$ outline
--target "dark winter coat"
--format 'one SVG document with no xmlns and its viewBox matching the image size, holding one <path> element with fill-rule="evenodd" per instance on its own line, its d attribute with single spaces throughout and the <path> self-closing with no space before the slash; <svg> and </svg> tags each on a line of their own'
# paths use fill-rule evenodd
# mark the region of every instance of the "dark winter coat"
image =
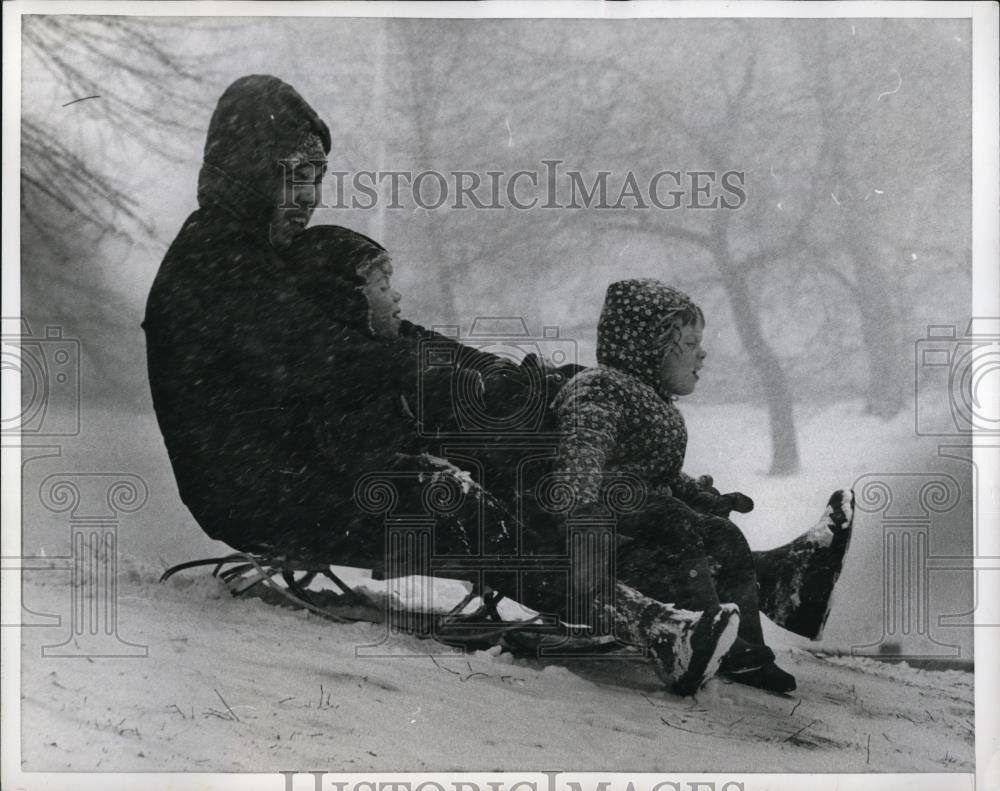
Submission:
<svg viewBox="0 0 1000 791">
<path fill-rule="evenodd" d="M 370 359 L 370 365 L 394 364 L 407 370 L 412 384 L 403 394 L 402 412 L 411 420 L 407 429 L 413 437 L 407 452 L 441 454 L 449 440 L 462 439 L 465 446 L 471 441 L 476 445 L 477 477 L 484 479 L 489 489 L 503 499 L 511 498 L 518 458 L 505 416 L 536 413 L 524 404 L 530 398 L 543 407 L 549 405 L 558 389 L 579 367 L 570 365 L 557 369 L 544 367 L 536 356 L 519 365 L 403 320 L 397 338 L 385 341 L 385 348 L 395 354 L 396 360 Z M 335 339 L 335 351 L 343 344 L 349 345 L 355 333 L 372 335 L 369 308 L 362 289 L 366 280 L 357 274 L 359 266 L 388 254 L 380 244 L 357 232 L 337 226 L 323 225 L 307 228 L 287 253 L 303 295 L 326 314 L 330 321 L 347 329 Z M 360 407 L 370 419 L 360 421 L 360 413 L 345 421 L 338 411 L 316 415 L 317 424 L 329 426 L 338 422 L 369 434 L 386 418 L 376 413 L 376 402 L 383 395 L 371 381 L 373 389 L 367 392 Z M 329 438 L 339 457 L 350 456 L 356 469 L 371 469 L 371 458 L 366 458 L 358 441 L 343 436 Z M 408 394 L 417 391 L 416 400 Z"/>
<path fill-rule="evenodd" d="M 183 501 L 207 534 L 244 550 L 292 547 L 326 540 L 334 514 L 350 495 L 350 481 L 343 476 L 344 462 L 335 451 L 337 431 L 352 423 L 352 414 L 360 405 L 380 411 L 379 435 L 366 437 L 387 458 L 405 433 L 392 399 L 413 382 L 388 345 L 335 322 L 302 295 L 294 272 L 267 242 L 267 224 L 281 175 L 277 165 L 291 141 L 309 129 L 320 136 L 327 150 L 331 141 L 325 125 L 291 87 L 272 77 L 252 76 L 237 81 L 223 94 L 211 122 L 198 192 L 199 208 L 187 220 L 164 258 L 149 294 L 143 327 L 146 333 L 148 371 L 154 407 Z M 318 431 L 309 416 L 319 413 L 338 416 Z"/>
</svg>

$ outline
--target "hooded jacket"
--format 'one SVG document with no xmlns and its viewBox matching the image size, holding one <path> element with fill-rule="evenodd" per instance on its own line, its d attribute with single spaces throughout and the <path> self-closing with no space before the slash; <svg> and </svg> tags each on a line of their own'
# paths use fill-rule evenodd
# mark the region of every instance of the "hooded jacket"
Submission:
<svg viewBox="0 0 1000 791">
<path fill-rule="evenodd" d="M 268 223 L 282 179 L 279 163 L 305 134 L 317 135 L 328 152 L 331 138 L 325 124 L 292 87 L 273 77 L 254 75 L 235 81 L 221 97 L 210 124 L 198 186 L 198 210 L 189 216 L 166 254 L 149 293 L 143 325 L 147 342 L 147 364 L 153 403 L 181 497 L 205 532 L 241 550 L 254 551 L 299 545 L 330 532 L 331 514 L 349 498 L 354 478 L 344 476 L 336 455 L 309 418 L 317 413 L 347 414 L 372 388 L 388 395 L 414 385 L 391 360 L 373 361 L 386 355 L 385 344 L 337 323 L 303 295 L 294 271 L 268 243 Z M 367 374 L 362 382 L 356 374 L 360 365 Z M 392 446 L 379 449 L 391 455 Z"/>
<path fill-rule="evenodd" d="M 608 475 L 626 474 L 639 478 L 646 494 L 659 494 L 705 505 L 706 488 L 681 471 L 688 441 L 685 423 L 670 394 L 661 391 L 658 373 L 663 354 L 662 334 L 675 320 L 691 321 L 699 312 L 686 294 L 649 278 L 614 282 L 608 288 L 598 327 L 597 352 L 598 366 L 581 372 L 566 385 L 555 401 L 562 437 L 554 470 L 571 486 L 580 506 L 600 506 Z"/>
</svg>

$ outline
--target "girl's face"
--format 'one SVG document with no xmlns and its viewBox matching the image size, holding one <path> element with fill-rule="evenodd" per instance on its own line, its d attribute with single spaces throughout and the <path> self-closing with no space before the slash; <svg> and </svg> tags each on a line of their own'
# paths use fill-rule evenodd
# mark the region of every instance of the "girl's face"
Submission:
<svg viewBox="0 0 1000 791">
<path fill-rule="evenodd" d="M 673 343 L 669 344 L 660 363 L 659 376 L 662 391 L 675 395 L 689 395 L 695 390 L 699 377 L 698 372 L 702 367 L 706 353 L 701 346 L 703 331 L 703 324 L 685 325 L 680 328 L 679 334 Z"/>
<path fill-rule="evenodd" d="M 390 259 L 385 255 L 378 265 L 372 267 L 367 276 L 366 283 L 362 289 L 370 307 L 372 328 L 377 336 L 385 338 L 394 338 L 398 336 L 401 321 L 399 317 L 401 294 L 391 288 L 390 280 L 393 271 Z"/>
</svg>

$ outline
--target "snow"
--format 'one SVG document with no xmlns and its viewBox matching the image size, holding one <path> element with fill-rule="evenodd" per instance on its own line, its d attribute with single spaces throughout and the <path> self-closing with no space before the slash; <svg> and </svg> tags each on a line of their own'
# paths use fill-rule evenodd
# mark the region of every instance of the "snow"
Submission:
<svg viewBox="0 0 1000 791">
<path fill-rule="evenodd" d="M 965 772 L 974 770 L 973 675 L 959 670 L 933 671 L 850 656 L 851 646 L 876 642 L 883 628 L 879 619 L 881 530 L 876 515 L 857 511 L 854 537 L 823 643 L 813 644 L 765 624 L 780 665 L 796 676 L 800 689 L 787 698 L 716 679 L 693 700 L 665 693 L 650 664 L 635 658 L 527 660 L 494 650 L 465 656 L 431 641 L 387 632 L 386 625 L 333 623 L 307 613 L 231 597 L 205 569 L 193 569 L 161 585 L 156 580 L 165 565 L 226 552 L 200 533 L 179 501 L 153 417 L 91 411 L 83 417 L 84 434 L 57 456 L 24 464 L 24 555 L 66 555 L 67 515 L 49 513 L 35 502 L 39 483 L 55 470 L 130 470 L 149 484 L 149 503 L 121 519 L 116 617 L 119 638 L 148 648 L 146 657 L 81 659 L 42 656 L 42 647 L 65 640 L 66 626 L 21 629 L 21 734 L 24 771 L 266 771 L 302 767 L 358 771 L 518 770 L 541 765 L 584 771 Z M 683 405 L 691 436 L 687 472 L 712 474 L 720 490 L 741 490 L 755 499 L 755 511 L 737 518 L 755 549 L 790 540 L 817 521 L 831 492 L 872 471 L 922 469 L 943 465 L 956 477 L 963 475 L 961 462 L 933 458 L 905 415 L 888 423 L 861 415 L 860 403 L 840 404 L 799 414 L 803 471 L 794 477 L 769 478 L 766 414 L 750 406 Z M 72 595 L 69 570 L 24 572 L 23 603 L 32 613 L 68 614 Z M 971 586 L 964 577 L 951 588 L 932 588 L 932 613 L 959 613 L 971 610 Z M 971 547 L 970 523 L 961 511 L 936 529 L 935 540 L 944 548 Z M 934 617 L 936 639 L 961 645 L 962 656 L 971 658 L 971 628 L 940 630 Z"/>
<path fill-rule="evenodd" d="M 152 568 L 124 572 L 117 611 L 123 640 L 148 646 L 147 658 L 42 660 L 39 646 L 52 640 L 46 629 L 24 629 L 22 678 L 23 766 L 24 771 L 270 771 L 290 767 L 335 767 L 340 771 L 513 770 L 539 765 L 610 771 L 723 771 L 762 767 L 775 772 L 970 771 L 973 764 L 973 687 L 970 673 L 926 671 L 859 658 L 825 657 L 794 649 L 778 649 L 779 663 L 799 678 L 800 692 L 785 698 L 716 679 L 693 700 L 667 694 L 648 664 L 638 659 L 566 660 L 546 665 L 493 650 L 467 655 L 372 624 L 335 624 L 308 614 L 229 596 L 219 582 L 195 573 L 158 585 Z M 24 596 L 37 611 L 58 612 L 68 590 L 50 574 L 33 573 Z"/>
</svg>

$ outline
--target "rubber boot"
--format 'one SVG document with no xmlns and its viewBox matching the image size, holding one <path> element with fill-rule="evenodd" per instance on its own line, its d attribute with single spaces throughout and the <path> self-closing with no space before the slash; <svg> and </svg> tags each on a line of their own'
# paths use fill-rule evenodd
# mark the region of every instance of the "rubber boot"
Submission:
<svg viewBox="0 0 1000 791">
<path fill-rule="evenodd" d="M 774 653 L 767 646 L 750 643 L 738 637 L 720 665 L 719 674 L 729 680 L 780 694 L 784 694 L 795 690 L 797 685 L 794 677 L 779 667 L 774 661 Z"/>
<path fill-rule="evenodd" d="M 717 586 L 707 558 L 697 557 L 678 559 L 668 565 L 669 572 L 664 581 L 663 600 L 685 609 L 704 612 L 705 616 L 701 626 L 703 634 L 693 636 L 693 640 L 713 640 L 710 624 L 714 623 L 723 606 L 735 605 L 739 614 L 738 636 L 744 633 L 743 605 L 747 606 L 750 617 L 750 622 L 745 640 L 752 640 L 762 645 L 764 641 L 756 603 L 756 585 L 748 548 L 742 576 L 726 589 Z M 708 680 L 692 681 L 690 673 L 674 683 L 674 691 L 682 695 L 691 695 Z M 730 604 L 722 606 L 719 596 Z M 734 597 L 733 592 L 740 596 L 739 600 Z"/>
<path fill-rule="evenodd" d="M 758 588 L 753 555 L 742 531 L 728 519 L 710 518 L 703 522 L 705 547 L 711 558 L 715 586 L 718 596 L 725 600 L 735 602 L 740 608 L 741 618 L 738 638 L 720 665 L 720 673 L 731 680 L 780 693 L 792 691 L 796 686 L 795 678 L 775 665 L 773 651 L 765 645 L 758 603 Z"/>
<path fill-rule="evenodd" d="M 851 537 L 854 512 L 854 493 L 847 488 L 833 493 L 816 525 L 788 544 L 768 551 L 753 553 L 757 579 L 760 585 L 759 602 L 761 610 L 775 623 L 796 634 L 815 640 L 820 640 L 831 607 L 833 591 L 840 574 Z"/>
<path fill-rule="evenodd" d="M 720 673 L 731 680 L 777 693 L 787 693 L 797 688 L 795 678 L 775 664 L 773 651 L 765 645 L 757 603 L 755 579 L 732 587 L 725 591 L 720 585 L 720 592 L 727 597 L 731 596 L 740 605 L 741 617 L 739 635 L 720 666 Z M 744 606 L 749 617 L 744 618 Z"/>
</svg>

